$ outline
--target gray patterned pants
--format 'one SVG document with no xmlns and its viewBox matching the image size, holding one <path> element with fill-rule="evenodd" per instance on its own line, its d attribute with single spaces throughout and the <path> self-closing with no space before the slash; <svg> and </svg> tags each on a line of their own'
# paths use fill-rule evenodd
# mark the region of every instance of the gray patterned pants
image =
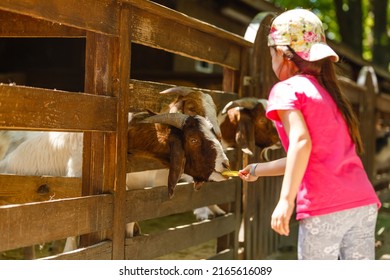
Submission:
<svg viewBox="0 0 390 280">
<path fill-rule="evenodd" d="M 375 259 L 375 229 L 378 210 L 376 204 L 345 210 L 325 215 L 307 218 L 301 220 L 299 225 L 298 246 L 298 259 L 301 260 L 309 259 L 314 260 L 349 260 L 364 259 L 371 260 Z"/>
</svg>

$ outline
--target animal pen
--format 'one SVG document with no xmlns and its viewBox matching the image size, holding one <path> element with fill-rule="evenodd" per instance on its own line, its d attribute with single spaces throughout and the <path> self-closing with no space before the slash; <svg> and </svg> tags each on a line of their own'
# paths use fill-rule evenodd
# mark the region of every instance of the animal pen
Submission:
<svg viewBox="0 0 390 280">
<path fill-rule="evenodd" d="M 53 0 L 8 0 L 0 2 L 0 37 L 25 38 L 86 38 L 84 92 L 74 92 L 9 84 L 0 84 L 0 125 L 2 129 L 19 130 L 72 131 L 84 133 L 82 178 L 0 175 L 0 252 L 64 239 L 70 236 L 81 236 L 80 249 L 47 257 L 51 259 L 152 259 L 214 239 L 218 241 L 214 253 L 208 259 L 262 259 L 276 250 L 282 240 L 270 230 L 270 216 L 279 194 L 281 177 L 261 179 L 255 183 L 243 183 L 238 179 L 207 183 L 198 191 L 194 191 L 191 184 L 183 184 L 177 187 L 173 198 L 169 200 L 165 186 L 148 189 L 126 191 L 126 173 L 159 168 L 159 164 L 127 157 L 127 129 L 128 111 L 139 112 L 148 109 L 158 112 L 169 99 L 157 93 L 173 85 L 141 80 L 133 80 L 130 72 L 132 42 L 193 59 L 220 65 L 223 69 L 223 79 L 220 90 L 201 89 L 211 95 L 219 110 L 229 101 L 246 96 L 264 97 L 275 80 L 271 71 L 269 55 L 262 42 L 266 26 L 271 16 L 265 15 L 254 44 L 234 34 L 149 1 L 141 0 L 87 0 L 81 1 Z M 352 102 L 359 108 L 367 153 L 363 160 L 372 180 L 376 180 L 373 169 L 373 155 L 375 147 L 373 125 L 380 112 L 389 114 L 390 99 L 374 87 L 375 74 L 368 67 L 364 73 L 358 83 L 342 77 L 342 84 Z M 195 208 L 212 204 L 222 205 L 228 214 L 216 218 L 150 234 L 125 238 L 125 223 L 148 220 L 190 211 Z M 227 151 L 232 168 L 236 169 L 256 159 L 249 158 L 236 149 Z M 283 151 L 272 152 L 272 157 L 282 156 Z"/>
</svg>

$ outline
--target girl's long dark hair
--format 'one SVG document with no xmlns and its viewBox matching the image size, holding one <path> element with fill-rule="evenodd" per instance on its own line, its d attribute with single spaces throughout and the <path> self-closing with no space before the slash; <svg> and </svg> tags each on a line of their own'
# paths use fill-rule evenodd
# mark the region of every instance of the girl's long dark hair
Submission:
<svg viewBox="0 0 390 280">
<path fill-rule="evenodd" d="M 315 76 L 319 82 L 329 93 L 333 99 L 347 124 L 349 129 L 349 133 L 356 147 L 357 154 L 363 154 L 364 149 L 359 128 L 359 123 L 357 118 L 353 111 L 351 104 L 342 92 L 338 82 L 333 62 L 328 57 L 318 61 L 310 62 L 303 59 L 295 53 L 293 49 L 289 47 L 284 49 L 285 56 L 296 64 L 301 74 L 309 74 Z"/>
</svg>

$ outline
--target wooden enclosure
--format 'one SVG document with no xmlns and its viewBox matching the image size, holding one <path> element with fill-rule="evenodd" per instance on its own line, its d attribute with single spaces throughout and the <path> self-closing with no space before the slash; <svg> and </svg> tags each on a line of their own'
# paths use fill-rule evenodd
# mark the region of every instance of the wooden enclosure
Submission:
<svg viewBox="0 0 390 280">
<path fill-rule="evenodd" d="M 266 97 L 275 79 L 271 70 L 269 53 L 264 44 L 264 29 L 271 16 L 267 14 L 254 43 L 248 42 L 241 37 L 147 0 L 90 0 L 78 1 L 56 0 L 6 0 L 0 2 L 0 37 L 15 38 L 85 38 L 85 55 L 84 92 L 75 92 L 10 84 L 0 84 L 0 128 L 12 130 L 71 131 L 84 133 L 82 178 L 0 175 L 0 252 L 63 239 L 69 236 L 81 236 L 81 249 L 67 253 L 54 255 L 49 259 L 152 259 L 214 239 L 218 239 L 215 253 L 209 259 L 262 259 L 277 249 L 281 239 L 270 230 L 269 219 L 279 194 L 281 178 L 260 179 L 257 183 L 244 184 L 238 179 L 206 183 L 198 193 L 194 191 L 191 184 L 182 184 L 176 188 L 174 198 L 168 199 L 166 185 L 151 189 L 126 191 L 125 185 L 126 173 L 162 167 L 157 163 L 127 157 L 127 120 L 129 111 L 138 112 L 147 109 L 158 112 L 170 99 L 157 93 L 173 85 L 143 80 L 134 80 L 130 72 L 132 44 L 138 44 L 221 66 L 224 70 L 220 90 L 201 89 L 211 94 L 219 110 L 229 101 L 242 96 Z M 371 128 L 378 112 L 389 112 L 389 100 L 384 94 L 375 92 L 372 72 L 368 71 L 363 82 L 340 79 L 352 102 L 358 104 L 367 152 L 364 160 L 367 170 L 371 171 L 375 144 Z M 195 208 L 211 204 L 223 205 L 228 213 L 221 217 L 147 235 L 125 239 L 125 223 L 147 220 L 190 211 Z M 229 150 L 227 153 L 233 167 L 238 168 L 257 158 L 249 159 L 236 150 Z M 272 153 L 273 158 L 283 156 L 282 150 Z M 243 238 L 239 240 L 239 228 L 243 229 Z"/>
<path fill-rule="evenodd" d="M 154 167 L 128 157 L 126 149 L 128 112 L 148 109 L 158 111 L 169 102 L 169 98 L 157 95 L 161 90 L 173 86 L 148 81 L 132 80 L 130 71 L 132 42 L 185 56 L 189 58 L 221 65 L 224 69 L 223 91 L 211 93 L 219 107 L 240 94 L 240 81 L 246 66 L 246 60 L 251 44 L 238 36 L 148 1 L 130 0 L 119 1 L 99 0 L 78 2 L 22 0 L 18 1 L 4 1 L 0 4 L 1 16 L 0 37 L 38 37 L 85 38 L 85 92 L 71 92 L 49 89 L 2 84 L 0 88 L 1 110 L 0 127 L 6 129 L 84 132 L 83 178 L 59 178 L 7 175 L 1 176 L 0 193 L 2 204 L 0 208 L 0 251 L 44 243 L 76 235 L 81 235 L 81 249 L 65 254 L 52 256 L 53 259 L 150 259 L 218 237 L 218 247 L 213 258 L 238 258 L 238 234 L 241 218 L 241 186 L 239 180 L 234 179 L 221 183 L 209 183 L 198 192 L 194 192 L 191 185 L 184 185 L 177 188 L 174 199 L 169 200 L 165 186 L 147 190 L 125 191 L 125 173 Z M 152 235 L 139 236 L 126 240 L 124 235 L 125 223 L 133 221 L 140 221 L 188 211 L 208 204 L 224 204 L 229 212 L 224 216 L 208 222 L 198 223 Z M 231 154 L 231 161 L 238 160 L 233 150 Z"/>
</svg>

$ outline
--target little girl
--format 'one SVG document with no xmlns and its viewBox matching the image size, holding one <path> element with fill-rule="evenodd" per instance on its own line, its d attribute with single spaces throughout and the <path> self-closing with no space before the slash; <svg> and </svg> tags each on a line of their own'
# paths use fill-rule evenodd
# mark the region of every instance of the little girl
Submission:
<svg viewBox="0 0 390 280">
<path fill-rule="evenodd" d="M 296 218 L 299 222 L 298 259 L 375 259 L 375 228 L 378 210 L 380 203 L 368 178 L 358 154 L 364 151 L 358 128 L 358 123 L 350 105 L 338 86 L 333 64 L 339 60 L 338 56 L 326 43 L 322 23 L 314 13 L 303 9 L 295 9 L 284 12 L 274 19 L 268 37 L 268 44 L 271 53 L 273 70 L 280 81 L 271 90 L 268 102 L 267 117 L 274 121 L 283 145 L 287 153 L 287 157 L 273 161 L 248 165 L 240 171 L 240 178 L 246 181 L 255 181 L 260 176 L 272 176 L 284 174 L 280 198 L 272 214 L 271 223 L 273 230 L 282 235 L 289 235 L 289 222 L 296 203 Z"/>
</svg>

